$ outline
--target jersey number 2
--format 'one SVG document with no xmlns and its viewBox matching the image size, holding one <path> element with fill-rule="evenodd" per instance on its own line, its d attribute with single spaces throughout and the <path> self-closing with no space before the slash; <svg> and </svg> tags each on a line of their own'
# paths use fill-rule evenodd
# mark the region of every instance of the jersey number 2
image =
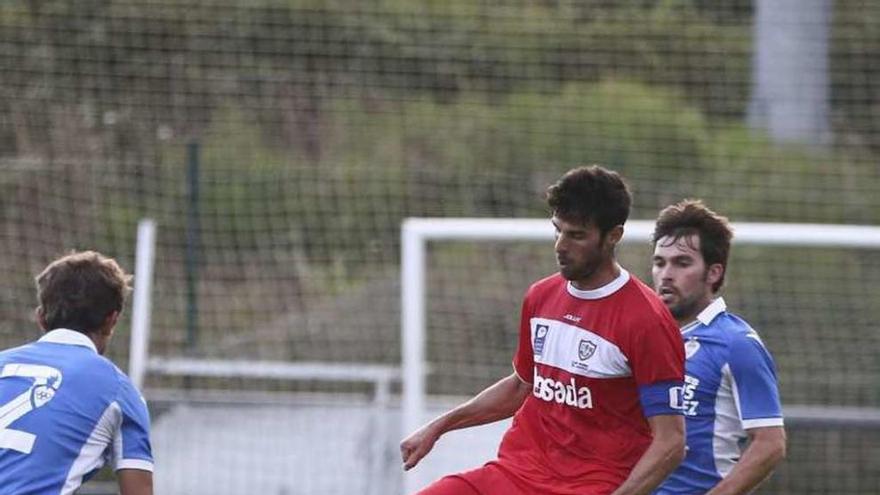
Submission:
<svg viewBox="0 0 880 495">
<path fill-rule="evenodd" d="M 33 380 L 30 388 L 0 407 L 0 449 L 9 449 L 28 454 L 32 451 L 36 435 L 22 431 L 8 428 L 15 420 L 51 401 L 61 384 L 62 378 L 61 372 L 55 368 L 47 366 L 31 364 L 6 364 L 0 373 L 0 379 L 16 377 L 23 378 L 29 378 Z"/>
</svg>

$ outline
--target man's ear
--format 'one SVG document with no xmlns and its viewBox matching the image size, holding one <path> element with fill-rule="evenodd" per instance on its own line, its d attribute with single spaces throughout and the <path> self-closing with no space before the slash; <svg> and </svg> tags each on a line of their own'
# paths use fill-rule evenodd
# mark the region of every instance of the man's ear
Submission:
<svg viewBox="0 0 880 495">
<path fill-rule="evenodd" d="M 42 306 L 38 306 L 35 310 L 35 315 L 36 321 L 39 327 L 45 332 L 49 331 L 48 324 L 45 317 L 45 312 Z"/>
<path fill-rule="evenodd" d="M 706 276 L 706 280 L 710 285 L 714 286 L 723 276 L 725 268 L 722 264 L 716 263 L 708 266 Z"/>
<path fill-rule="evenodd" d="M 623 225 L 616 225 L 606 232 L 605 236 L 607 240 L 605 241 L 609 243 L 613 249 L 619 243 L 622 238 L 624 233 L 624 229 Z"/>
<path fill-rule="evenodd" d="M 113 311 L 107 315 L 104 320 L 101 331 L 105 335 L 112 335 L 115 327 L 118 321 L 118 319 L 121 313 L 120 311 Z"/>
</svg>

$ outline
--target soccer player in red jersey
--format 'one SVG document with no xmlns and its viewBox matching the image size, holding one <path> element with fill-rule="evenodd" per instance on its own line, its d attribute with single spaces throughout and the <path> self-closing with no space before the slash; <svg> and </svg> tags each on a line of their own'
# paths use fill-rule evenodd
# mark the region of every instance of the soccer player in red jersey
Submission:
<svg viewBox="0 0 880 495">
<path fill-rule="evenodd" d="M 492 422 L 514 416 L 510 429 L 505 433 L 498 452 L 498 458 L 477 469 L 444 477 L 421 491 L 419 495 L 538 495 L 622 495 L 650 493 L 683 459 L 685 442 L 683 413 L 677 401 L 683 383 L 684 351 L 676 322 L 654 292 L 615 262 L 615 247 L 622 237 L 631 202 L 630 192 L 619 174 L 597 166 L 574 168 L 548 189 L 547 198 L 556 232 L 555 251 L 560 272 L 535 283 L 527 290 L 522 306 L 518 349 L 513 360 L 513 373 L 409 435 L 400 445 L 405 470 L 415 466 L 445 432 Z"/>
</svg>

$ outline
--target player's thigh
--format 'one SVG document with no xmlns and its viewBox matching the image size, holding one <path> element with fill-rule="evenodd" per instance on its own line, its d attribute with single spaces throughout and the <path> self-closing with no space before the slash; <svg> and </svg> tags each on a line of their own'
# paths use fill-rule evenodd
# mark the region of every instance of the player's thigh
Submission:
<svg viewBox="0 0 880 495">
<path fill-rule="evenodd" d="M 483 495 L 471 485 L 458 475 L 450 475 L 442 478 L 436 481 L 424 489 L 416 493 L 416 495 Z"/>
<path fill-rule="evenodd" d="M 526 491 L 512 481 L 498 465 L 491 462 L 482 467 L 442 478 L 418 493 L 417 495 L 527 495 Z"/>
</svg>

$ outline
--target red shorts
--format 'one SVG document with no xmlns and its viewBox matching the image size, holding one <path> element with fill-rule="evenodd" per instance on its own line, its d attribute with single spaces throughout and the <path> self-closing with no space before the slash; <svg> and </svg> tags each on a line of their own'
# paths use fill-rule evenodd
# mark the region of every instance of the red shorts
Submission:
<svg viewBox="0 0 880 495">
<path fill-rule="evenodd" d="M 461 473 L 445 476 L 417 493 L 416 495 L 530 495 L 525 489 L 516 483 L 514 479 L 495 463 L 491 462 L 482 467 Z"/>
</svg>

